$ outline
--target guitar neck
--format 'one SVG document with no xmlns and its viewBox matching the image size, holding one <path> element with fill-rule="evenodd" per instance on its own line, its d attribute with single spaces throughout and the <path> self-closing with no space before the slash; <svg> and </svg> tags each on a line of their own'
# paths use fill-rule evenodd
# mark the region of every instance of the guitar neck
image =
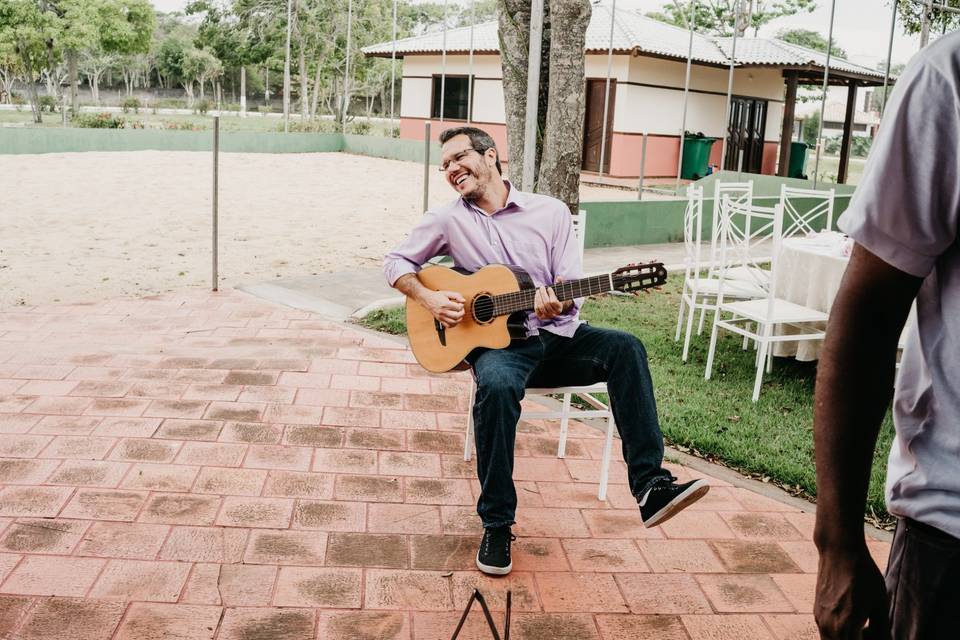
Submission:
<svg viewBox="0 0 960 640">
<path fill-rule="evenodd" d="M 598 275 L 553 285 L 553 289 L 558 300 L 563 301 L 609 292 L 613 289 L 612 273 Z M 494 315 L 498 316 L 511 314 L 516 312 L 534 310 L 536 289 L 522 289 L 518 291 L 493 296 L 494 310 Z"/>
</svg>

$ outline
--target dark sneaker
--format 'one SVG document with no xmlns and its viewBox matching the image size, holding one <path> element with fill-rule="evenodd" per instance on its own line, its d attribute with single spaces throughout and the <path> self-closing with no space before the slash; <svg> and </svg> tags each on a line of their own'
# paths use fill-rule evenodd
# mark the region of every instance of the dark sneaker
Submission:
<svg viewBox="0 0 960 640">
<path fill-rule="evenodd" d="M 511 527 L 507 526 L 485 529 L 476 558 L 476 565 L 482 572 L 493 575 L 505 575 L 511 572 L 512 566 L 510 549 L 512 543 L 516 538 L 511 532 Z"/>
<path fill-rule="evenodd" d="M 666 478 L 653 485 L 639 501 L 640 510 L 644 526 L 648 528 L 661 524 L 704 496 L 709 491 L 709 486 L 705 480 L 699 479 L 681 484 L 676 484 L 676 478 Z"/>
</svg>

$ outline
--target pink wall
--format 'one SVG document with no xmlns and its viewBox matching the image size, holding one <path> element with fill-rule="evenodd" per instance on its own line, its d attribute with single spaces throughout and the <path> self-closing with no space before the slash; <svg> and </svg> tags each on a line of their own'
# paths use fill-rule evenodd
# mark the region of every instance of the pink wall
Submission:
<svg viewBox="0 0 960 640">
<path fill-rule="evenodd" d="M 612 136 L 611 165 L 609 175 L 613 177 L 636 178 L 639 174 L 642 145 L 642 136 L 614 132 Z M 679 137 L 652 135 L 648 137 L 645 177 L 672 177 L 676 175 L 679 146 Z M 473 123 L 473 125 L 486 131 L 495 139 L 502 163 L 508 162 L 508 151 L 506 125 L 493 123 Z M 400 139 L 423 140 L 426 119 L 403 117 L 400 122 Z M 775 174 L 778 152 L 778 142 L 764 142 L 761 173 L 771 175 Z M 435 141 L 443 130 L 466 125 L 464 121 L 445 121 L 431 120 L 431 136 Z M 718 168 L 721 163 L 722 141 L 717 140 L 712 147 L 709 162 Z"/>
<path fill-rule="evenodd" d="M 466 121 L 448 121 L 430 120 L 419 118 L 402 117 L 400 121 L 400 138 L 411 140 L 424 140 L 425 122 L 431 122 L 431 136 L 436 143 L 441 132 L 449 129 L 467 125 Z M 508 148 L 505 124 L 485 123 L 470 123 L 470 125 L 482 129 L 492 136 L 496 144 L 500 159 L 504 163 L 508 161 Z"/>
</svg>

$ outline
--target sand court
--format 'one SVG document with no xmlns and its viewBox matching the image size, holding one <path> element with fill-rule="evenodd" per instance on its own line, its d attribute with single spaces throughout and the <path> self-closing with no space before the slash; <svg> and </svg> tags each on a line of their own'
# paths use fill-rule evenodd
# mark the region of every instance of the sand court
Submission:
<svg viewBox="0 0 960 640">
<path fill-rule="evenodd" d="M 211 234 L 212 160 L 209 152 L 131 151 L 0 156 L 0 308 L 57 302 L 95 301 L 120 296 L 136 297 L 211 285 Z M 421 216 L 424 171 L 421 164 L 338 153 L 296 154 L 228 154 L 220 155 L 220 266 L 221 288 L 326 272 L 378 267 L 384 251 L 400 241 Z M 434 166 L 430 168 L 430 205 L 440 204 L 455 196 Z M 633 199 L 635 192 L 584 186 L 583 200 Z"/>
</svg>

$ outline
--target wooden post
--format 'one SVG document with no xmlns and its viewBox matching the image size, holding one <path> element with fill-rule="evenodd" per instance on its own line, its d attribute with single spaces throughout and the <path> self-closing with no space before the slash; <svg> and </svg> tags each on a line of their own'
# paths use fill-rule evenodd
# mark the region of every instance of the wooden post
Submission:
<svg viewBox="0 0 960 640">
<path fill-rule="evenodd" d="M 220 125 L 220 116 L 214 116 L 213 139 L 213 169 L 212 192 L 212 291 L 218 291 L 218 184 Z"/>
<path fill-rule="evenodd" d="M 778 170 L 777 175 L 787 178 L 788 172 L 791 141 L 793 132 L 793 123 L 795 116 L 795 108 L 797 91 L 798 75 L 798 71 L 786 71 L 787 88 L 784 107 L 780 145 Z"/>
<path fill-rule="evenodd" d="M 848 89 L 847 99 L 840 154 L 837 182 L 841 184 L 845 183 L 847 179 L 851 137 L 855 110 L 857 83 L 851 80 Z"/>
</svg>

